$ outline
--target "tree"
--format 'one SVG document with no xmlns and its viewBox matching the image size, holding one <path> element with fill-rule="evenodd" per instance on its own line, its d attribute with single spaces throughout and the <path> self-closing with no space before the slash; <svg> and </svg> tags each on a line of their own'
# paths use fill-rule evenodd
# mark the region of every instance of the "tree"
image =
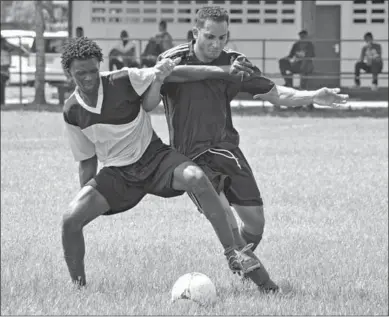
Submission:
<svg viewBox="0 0 389 317">
<path fill-rule="evenodd" d="M 35 93 L 34 104 L 41 105 L 46 104 L 45 93 L 45 69 L 46 65 L 45 56 L 45 42 L 44 37 L 45 25 L 47 20 L 46 16 L 48 15 L 50 20 L 53 20 L 53 10 L 51 1 L 35 0 L 35 30 L 36 59 L 35 87 Z"/>
<path fill-rule="evenodd" d="M 35 95 L 34 104 L 41 105 L 46 104 L 45 93 L 45 64 L 46 66 L 45 57 L 45 47 L 44 34 L 45 26 L 43 10 L 44 11 L 43 0 L 35 0 L 35 28 L 36 36 L 35 40 L 36 50 L 36 63 L 35 86 Z"/>
</svg>

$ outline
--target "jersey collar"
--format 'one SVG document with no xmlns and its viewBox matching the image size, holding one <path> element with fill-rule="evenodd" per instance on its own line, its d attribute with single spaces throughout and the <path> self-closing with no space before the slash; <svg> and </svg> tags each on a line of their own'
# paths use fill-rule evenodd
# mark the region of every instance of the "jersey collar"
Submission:
<svg viewBox="0 0 389 317">
<path fill-rule="evenodd" d="M 90 112 L 98 114 L 101 114 L 101 112 L 104 94 L 103 91 L 103 85 L 101 76 L 100 75 L 99 81 L 98 98 L 96 107 L 91 107 L 87 105 L 81 97 L 79 93 L 78 87 L 76 87 L 75 92 L 75 96 L 77 100 L 78 103 L 85 109 Z"/>
</svg>

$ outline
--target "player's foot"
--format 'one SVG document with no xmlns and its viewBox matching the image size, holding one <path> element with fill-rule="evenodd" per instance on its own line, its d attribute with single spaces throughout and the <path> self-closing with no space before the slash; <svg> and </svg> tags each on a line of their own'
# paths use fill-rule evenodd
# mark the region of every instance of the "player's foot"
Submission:
<svg viewBox="0 0 389 317">
<path fill-rule="evenodd" d="M 376 84 L 372 84 L 371 89 L 373 91 L 377 91 L 378 89 L 378 85 Z"/>
<path fill-rule="evenodd" d="M 259 260 L 255 256 L 251 250 L 252 244 L 247 244 L 243 249 L 239 250 L 234 250 L 234 252 L 228 259 L 229 267 L 234 273 L 238 273 L 247 274 L 255 270 L 260 268 L 261 264 Z"/>
<path fill-rule="evenodd" d="M 259 268 L 251 272 L 245 273 L 242 274 L 242 280 L 243 282 L 247 282 L 250 280 L 255 283 L 258 287 L 260 291 L 267 293 L 276 293 L 280 291 L 279 287 L 271 280 L 269 275 L 266 269 L 262 264 L 255 254 L 254 254 L 251 250 L 247 252 L 259 261 L 260 265 L 261 266 Z"/>
</svg>

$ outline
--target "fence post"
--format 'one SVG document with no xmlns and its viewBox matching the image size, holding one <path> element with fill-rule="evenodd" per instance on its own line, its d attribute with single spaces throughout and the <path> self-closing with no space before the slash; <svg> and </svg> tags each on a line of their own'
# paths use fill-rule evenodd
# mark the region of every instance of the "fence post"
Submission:
<svg viewBox="0 0 389 317">
<path fill-rule="evenodd" d="M 265 74 L 266 56 L 266 39 L 262 39 L 262 73 Z M 262 106 L 264 109 L 265 103 L 262 99 Z"/>
<path fill-rule="evenodd" d="M 19 49 L 19 103 L 21 104 L 23 103 L 22 96 L 22 72 L 22 53 Z M 20 35 L 19 38 L 19 47 L 22 48 L 22 43 Z"/>
</svg>

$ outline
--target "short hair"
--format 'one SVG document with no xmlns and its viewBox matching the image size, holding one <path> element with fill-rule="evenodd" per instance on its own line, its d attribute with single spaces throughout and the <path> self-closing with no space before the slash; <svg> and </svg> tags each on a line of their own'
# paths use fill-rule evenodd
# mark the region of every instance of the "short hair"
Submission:
<svg viewBox="0 0 389 317">
<path fill-rule="evenodd" d="M 72 38 L 65 44 L 63 48 L 63 52 L 61 56 L 61 63 L 64 70 L 69 71 L 71 63 L 75 60 L 84 60 L 92 58 L 96 58 L 99 62 L 103 62 L 103 56 L 101 48 L 97 44 L 97 43 L 93 41 L 86 37 L 81 37 L 77 38 Z"/>
<path fill-rule="evenodd" d="M 199 9 L 196 15 L 196 27 L 200 28 L 204 26 L 206 20 L 211 20 L 217 22 L 227 22 L 228 25 L 229 23 L 229 17 L 228 12 L 224 9 L 218 6 L 207 6 L 200 9 Z"/>
<path fill-rule="evenodd" d="M 164 27 L 165 29 L 167 26 L 167 22 L 165 20 L 161 20 L 159 24 L 159 25 Z"/>
<path fill-rule="evenodd" d="M 368 32 L 364 34 L 364 39 L 369 38 L 373 39 L 373 36 L 371 32 Z"/>
<path fill-rule="evenodd" d="M 126 30 L 122 30 L 120 34 L 120 38 L 127 37 L 129 36 L 127 31 Z"/>
</svg>

